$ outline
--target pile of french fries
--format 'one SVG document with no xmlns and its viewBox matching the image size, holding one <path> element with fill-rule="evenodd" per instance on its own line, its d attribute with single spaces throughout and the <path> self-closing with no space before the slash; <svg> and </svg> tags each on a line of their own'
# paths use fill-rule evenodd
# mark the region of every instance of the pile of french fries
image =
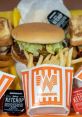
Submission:
<svg viewBox="0 0 82 117">
<path fill-rule="evenodd" d="M 25 55 L 27 59 L 27 64 L 28 62 L 27 67 L 30 68 L 34 66 L 37 66 L 43 64 L 52 64 L 66 67 L 70 67 L 72 64 L 72 60 L 73 48 L 68 49 L 70 48 L 65 48 L 61 50 L 55 55 L 49 54 L 44 58 L 43 55 L 40 55 L 36 64 L 37 65 L 34 65 L 33 56 L 33 54 L 29 54 L 25 52 Z"/>
</svg>

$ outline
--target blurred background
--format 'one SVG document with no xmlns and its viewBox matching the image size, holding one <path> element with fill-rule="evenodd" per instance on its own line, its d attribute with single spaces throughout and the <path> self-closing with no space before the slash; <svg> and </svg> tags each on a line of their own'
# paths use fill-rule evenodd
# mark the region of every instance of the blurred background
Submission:
<svg viewBox="0 0 82 117">
<path fill-rule="evenodd" d="M 13 6 L 16 6 L 20 0 L 0 0 L 0 11 L 3 10 L 9 10 L 13 8 L 15 7 Z M 82 0 L 64 0 L 64 2 L 69 9 L 72 9 L 70 8 L 74 9 L 79 8 L 77 9 L 82 9 Z M 74 3 L 74 4 L 73 5 L 73 3 Z M 4 7 L 4 8 L 3 9 L 3 7 Z"/>
</svg>

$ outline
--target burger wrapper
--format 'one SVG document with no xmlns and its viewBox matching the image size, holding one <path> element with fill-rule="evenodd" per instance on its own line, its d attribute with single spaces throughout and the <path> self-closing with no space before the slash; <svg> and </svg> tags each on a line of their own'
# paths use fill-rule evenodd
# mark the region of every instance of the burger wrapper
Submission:
<svg viewBox="0 0 82 117">
<path fill-rule="evenodd" d="M 47 17 L 53 10 L 58 10 L 65 14 L 66 16 L 70 17 L 70 13 L 66 6 L 64 5 L 63 0 L 21 0 L 18 5 L 17 7 L 19 10 L 21 15 L 20 24 L 26 23 L 39 22 L 44 22 L 49 23 Z"/>
<path fill-rule="evenodd" d="M 28 69 L 22 71 L 22 79 L 24 94 L 25 98 L 26 110 L 27 114 L 31 116 L 38 115 L 61 115 L 68 115 L 70 111 L 71 95 L 72 90 L 73 72 L 73 68 L 69 67 L 63 67 L 54 65 L 50 65 L 44 64 L 46 65 L 42 65 L 38 66 Z"/>
<path fill-rule="evenodd" d="M 13 81 L 15 77 L 15 76 L 4 72 L 0 71 L 0 100 L 1 98 L 9 87 Z"/>
<path fill-rule="evenodd" d="M 75 88 L 79 88 L 82 87 L 82 65 L 76 72 L 74 76 L 74 86 Z"/>
</svg>

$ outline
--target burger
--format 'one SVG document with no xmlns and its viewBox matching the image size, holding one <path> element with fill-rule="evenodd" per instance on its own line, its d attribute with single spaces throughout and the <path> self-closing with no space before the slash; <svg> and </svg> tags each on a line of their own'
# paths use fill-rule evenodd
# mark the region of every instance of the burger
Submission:
<svg viewBox="0 0 82 117">
<path fill-rule="evenodd" d="M 11 50 L 11 46 L 13 43 L 13 41 L 11 37 L 11 28 L 12 30 L 11 25 L 7 19 L 0 17 L 0 71 L 9 72 L 9 66 L 14 62 L 11 57 L 10 54 Z"/>
<path fill-rule="evenodd" d="M 11 32 L 11 27 L 7 19 L 3 18 L 0 18 L 0 55 L 5 55 L 10 52 L 11 44 L 12 46 Z"/>
<path fill-rule="evenodd" d="M 38 60 L 39 56 L 42 55 L 44 59 L 48 54 L 56 55 L 59 51 L 60 50 L 67 46 L 64 39 L 65 39 L 65 34 L 63 30 L 63 29 L 60 28 L 51 24 L 43 23 L 28 23 L 26 24 L 22 24 L 18 26 L 12 30 L 12 36 L 14 40 L 14 43 L 12 47 L 11 52 L 12 56 L 15 61 L 18 61 L 26 64 L 27 62 L 26 56 L 25 53 L 31 54 L 30 53 L 33 55 L 33 60 L 35 64 Z"/>
</svg>

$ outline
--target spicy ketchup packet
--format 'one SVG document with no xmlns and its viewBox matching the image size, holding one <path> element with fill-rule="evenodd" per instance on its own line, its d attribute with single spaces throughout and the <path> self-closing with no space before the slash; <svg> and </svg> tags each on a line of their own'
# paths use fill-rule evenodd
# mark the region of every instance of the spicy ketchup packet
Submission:
<svg viewBox="0 0 82 117">
<path fill-rule="evenodd" d="M 0 71 L 0 100 L 1 98 L 9 87 L 15 78 L 15 76 L 4 72 Z"/>
<path fill-rule="evenodd" d="M 73 89 L 72 98 L 72 104 L 74 108 L 74 109 L 77 114 L 80 113 L 82 114 L 82 86 L 81 88 L 77 88 Z"/>
<path fill-rule="evenodd" d="M 46 64 L 38 66 L 28 69 L 22 71 L 22 80 L 24 93 L 26 106 L 26 110 L 27 114 L 32 115 L 54 115 L 56 114 L 61 115 L 59 114 L 65 115 L 69 114 L 70 110 L 71 96 L 72 89 L 73 75 L 73 68 L 69 67 L 63 67 L 55 65 L 49 65 Z"/>
</svg>

